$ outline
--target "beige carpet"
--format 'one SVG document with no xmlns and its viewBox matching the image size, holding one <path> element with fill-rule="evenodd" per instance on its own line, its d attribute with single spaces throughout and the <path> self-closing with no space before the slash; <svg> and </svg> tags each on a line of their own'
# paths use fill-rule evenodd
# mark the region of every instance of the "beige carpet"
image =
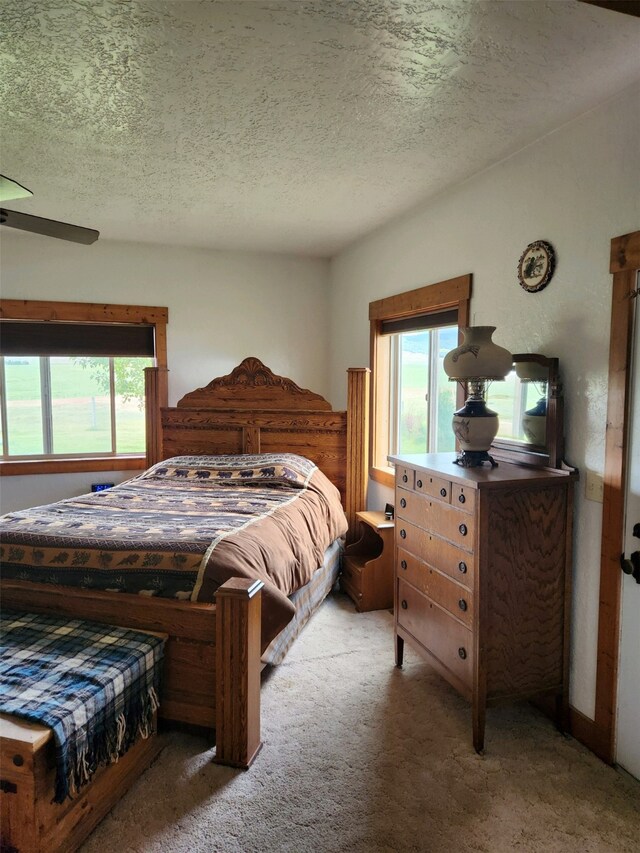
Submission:
<svg viewBox="0 0 640 853">
<path fill-rule="evenodd" d="M 330 598 L 293 647 L 285 662 L 266 679 L 262 689 L 263 750 L 249 772 L 215 766 L 203 740 L 173 732 L 159 758 L 86 842 L 82 853 L 187 853 L 223 851 L 227 853 L 353 851 L 487 851 L 541 851 L 550 852 L 640 851 L 640 784 L 606 766 L 574 740 L 559 735 L 550 722 L 526 704 L 488 711 L 486 755 L 479 758 L 470 746 L 470 708 L 411 649 L 405 649 L 405 669 L 393 667 L 392 617 L 387 611 L 356 615 L 349 600 L 340 595 Z"/>
</svg>

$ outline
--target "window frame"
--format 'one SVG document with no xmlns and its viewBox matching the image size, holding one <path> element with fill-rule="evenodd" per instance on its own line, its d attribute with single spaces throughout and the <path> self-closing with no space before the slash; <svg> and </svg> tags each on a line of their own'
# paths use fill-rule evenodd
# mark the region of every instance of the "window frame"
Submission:
<svg viewBox="0 0 640 853">
<path fill-rule="evenodd" d="M 130 305 L 0 299 L 0 317 L 7 320 L 58 321 L 84 323 L 144 325 L 153 327 L 155 356 L 155 367 L 167 368 L 166 328 L 168 321 L 168 308 L 157 306 L 134 306 Z M 37 457 L 30 459 L 0 460 L 0 476 L 51 473 L 66 473 L 126 470 L 143 470 L 146 466 L 146 453 L 73 456 Z"/>
<path fill-rule="evenodd" d="M 457 311 L 457 321 L 458 329 L 469 325 L 472 275 L 468 274 L 369 302 L 370 340 L 370 361 L 372 377 L 370 392 L 369 474 L 371 479 L 384 485 L 394 487 L 394 469 L 386 463 L 389 444 L 390 336 L 382 336 L 382 323 L 386 321 L 439 312 L 452 309 Z M 457 405 L 462 406 L 464 402 L 464 390 L 458 386 L 457 393 Z"/>
</svg>

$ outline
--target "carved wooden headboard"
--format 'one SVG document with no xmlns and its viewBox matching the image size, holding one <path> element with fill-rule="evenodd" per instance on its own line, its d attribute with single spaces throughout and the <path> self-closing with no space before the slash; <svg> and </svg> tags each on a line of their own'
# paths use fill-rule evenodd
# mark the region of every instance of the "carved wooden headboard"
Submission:
<svg viewBox="0 0 640 853">
<path fill-rule="evenodd" d="M 183 454 L 223 454 L 285 452 L 297 453 L 313 460 L 339 489 L 349 522 L 351 539 L 355 528 L 355 513 L 366 507 L 369 369 L 352 367 L 348 371 L 348 411 L 333 411 L 329 402 L 320 395 L 300 387 L 290 379 L 275 374 L 256 357 L 245 358 L 230 374 L 214 379 L 206 386 L 186 394 L 174 408 L 166 407 L 167 371 L 162 368 L 147 368 L 146 373 L 147 415 L 147 460 L 148 466 L 171 456 Z"/>
</svg>

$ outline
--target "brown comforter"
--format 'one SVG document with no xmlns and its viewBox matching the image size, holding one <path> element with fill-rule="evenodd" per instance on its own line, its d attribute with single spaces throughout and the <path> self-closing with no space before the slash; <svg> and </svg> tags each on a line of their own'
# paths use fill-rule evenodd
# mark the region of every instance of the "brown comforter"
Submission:
<svg viewBox="0 0 640 853">
<path fill-rule="evenodd" d="M 328 544 L 345 534 L 347 525 L 337 489 L 311 461 L 292 454 L 266 454 L 254 456 L 175 457 L 110 490 L 13 513 L 0 519 L 0 563 L 4 577 L 62 585 L 211 602 L 218 586 L 233 575 L 264 580 L 263 597 L 262 644 L 264 648 L 292 618 L 295 609 L 287 597 L 307 583 L 321 563 Z"/>
</svg>

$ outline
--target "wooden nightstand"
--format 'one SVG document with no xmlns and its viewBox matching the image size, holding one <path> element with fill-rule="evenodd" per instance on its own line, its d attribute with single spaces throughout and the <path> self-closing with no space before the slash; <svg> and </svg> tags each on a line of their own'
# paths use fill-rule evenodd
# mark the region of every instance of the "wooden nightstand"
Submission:
<svg viewBox="0 0 640 853">
<path fill-rule="evenodd" d="M 389 608 L 393 607 L 393 565 L 394 521 L 386 519 L 384 513 L 379 511 L 363 511 L 356 514 L 361 526 L 361 538 L 346 548 L 343 559 L 341 587 L 353 600 L 359 612 Z"/>
</svg>

